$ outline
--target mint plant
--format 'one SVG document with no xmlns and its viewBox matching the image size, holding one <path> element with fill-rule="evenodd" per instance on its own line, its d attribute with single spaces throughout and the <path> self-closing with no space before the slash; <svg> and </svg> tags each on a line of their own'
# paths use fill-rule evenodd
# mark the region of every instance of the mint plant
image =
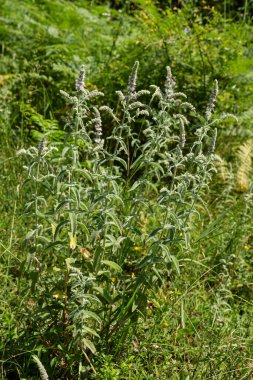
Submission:
<svg viewBox="0 0 253 380">
<path fill-rule="evenodd" d="M 83 66 L 76 82 L 76 95 L 60 91 L 71 109 L 67 119 L 64 143 L 50 141 L 50 131 L 37 147 L 33 147 L 20 151 L 28 157 L 27 179 L 23 186 L 33 188 L 31 197 L 24 207 L 24 216 L 30 229 L 26 237 L 28 256 L 24 265 L 30 288 L 29 295 L 33 300 L 32 322 L 41 325 L 41 345 L 56 340 L 63 356 L 65 351 L 72 352 L 79 359 L 79 376 L 86 361 L 92 368 L 92 357 L 96 352 L 96 345 L 102 342 L 108 347 L 113 346 L 116 353 L 121 352 L 128 335 L 138 320 L 145 316 L 148 300 L 153 299 L 159 286 L 174 276 L 180 276 L 180 262 L 189 248 L 192 240 L 191 229 L 198 205 L 214 171 L 214 154 L 217 132 L 215 125 L 219 119 L 213 119 L 212 113 L 218 93 L 217 81 L 204 117 L 198 115 L 184 93 L 177 91 L 175 79 L 168 67 L 164 88 L 152 85 L 149 90 L 137 90 L 138 61 L 132 69 L 126 91 L 117 91 L 118 107 L 114 110 L 105 105 L 96 106 L 96 98 L 104 95 L 99 90 L 88 91 L 85 86 L 85 70 Z M 103 119 L 105 112 L 111 120 L 111 134 L 107 137 L 103 136 Z M 66 361 L 71 359 L 65 355 Z"/>
</svg>

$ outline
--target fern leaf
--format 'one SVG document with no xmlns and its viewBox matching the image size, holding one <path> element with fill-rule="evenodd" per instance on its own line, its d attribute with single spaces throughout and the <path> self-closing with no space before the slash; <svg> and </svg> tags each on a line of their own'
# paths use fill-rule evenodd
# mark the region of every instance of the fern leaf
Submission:
<svg viewBox="0 0 253 380">
<path fill-rule="evenodd" d="M 253 149 L 253 141 L 251 140 L 244 142 L 238 149 L 237 156 L 239 163 L 239 164 L 236 176 L 236 187 L 237 191 L 244 192 L 248 191 L 249 185 L 249 177 L 251 170 L 252 157 Z"/>
<path fill-rule="evenodd" d="M 223 158 L 218 155 L 215 155 L 215 165 L 217 170 L 217 174 L 219 179 L 221 183 L 226 183 L 228 180 L 230 176 L 230 171 L 229 173 L 228 165 L 227 161 L 223 159 Z"/>
</svg>

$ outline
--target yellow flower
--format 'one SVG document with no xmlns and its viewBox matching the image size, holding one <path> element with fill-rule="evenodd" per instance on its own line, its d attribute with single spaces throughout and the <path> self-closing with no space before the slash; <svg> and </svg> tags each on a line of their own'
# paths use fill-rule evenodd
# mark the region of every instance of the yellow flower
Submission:
<svg viewBox="0 0 253 380">
<path fill-rule="evenodd" d="M 67 296 L 63 293 L 62 292 L 54 294 L 51 296 L 56 299 L 65 299 L 66 297 Z"/>
<path fill-rule="evenodd" d="M 246 245 L 242 248 L 245 248 L 243 249 L 247 251 L 250 250 L 251 247 L 248 245 Z"/>
<path fill-rule="evenodd" d="M 91 258 L 91 253 L 86 249 L 80 246 L 79 245 L 79 250 L 81 254 L 82 254 L 85 259 L 87 259 Z"/>
<path fill-rule="evenodd" d="M 145 247 L 141 246 L 135 246 L 131 248 L 135 251 L 138 251 L 145 250 Z"/>
</svg>

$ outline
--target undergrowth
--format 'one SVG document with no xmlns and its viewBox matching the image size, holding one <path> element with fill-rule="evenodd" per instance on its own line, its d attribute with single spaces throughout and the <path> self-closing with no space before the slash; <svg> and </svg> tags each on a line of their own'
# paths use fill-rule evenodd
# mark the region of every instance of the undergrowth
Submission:
<svg viewBox="0 0 253 380">
<path fill-rule="evenodd" d="M 143 320 L 150 332 L 145 334 L 146 342 L 152 341 L 157 331 L 174 312 L 171 328 L 185 331 L 191 307 L 185 305 L 185 298 L 191 290 L 185 288 L 185 294 L 172 301 L 177 294 L 175 286 L 182 281 L 181 270 L 188 272 L 187 265 L 208 266 L 191 258 L 192 248 L 207 236 L 211 239 L 212 229 L 206 230 L 196 240 L 196 225 L 199 225 L 200 207 L 207 207 L 205 196 L 215 169 L 217 158 L 214 153 L 217 134 L 216 126 L 225 118 L 212 117 L 218 93 L 218 85 L 216 80 L 204 116 L 199 116 L 184 94 L 178 91 L 169 66 L 163 89 L 152 84 L 148 90 L 137 90 L 137 76 L 139 63 L 135 62 L 126 91 L 117 91 L 118 105 L 116 111 L 105 105 L 96 105 L 96 98 L 104 95 L 98 90 L 89 91 L 85 85 L 85 70 L 83 66 L 76 81 L 76 95 L 60 91 L 69 106 L 62 143 L 53 141 L 49 130 L 37 146 L 19 150 L 18 157 L 23 157 L 28 178 L 23 182 L 21 192 L 26 192 L 28 196 L 22 213 L 22 221 L 28 230 L 23 248 L 26 255 L 20 266 L 17 281 L 17 294 L 22 300 L 22 311 L 19 315 L 19 328 L 17 338 L 16 355 L 24 359 L 30 351 L 40 358 L 35 360 L 40 370 L 45 362 L 50 378 L 82 378 L 88 374 L 97 376 L 96 363 L 101 359 L 99 352 L 116 358 L 121 356 L 133 338 L 134 352 L 138 352 Z M 212 327 L 230 309 L 229 294 L 224 299 L 223 292 L 229 292 L 223 285 L 214 292 Z M 213 275 L 219 276 L 219 267 L 223 268 L 223 277 L 229 270 L 229 262 L 214 262 L 195 280 L 198 287 L 202 277 L 211 270 Z M 103 136 L 103 114 L 110 118 L 113 126 L 111 135 Z M 5 347 L 5 357 L 12 351 L 14 342 L 12 337 Z M 197 335 L 198 325 L 190 315 L 190 323 Z M 7 359 L 3 361 L 3 371 L 10 371 Z M 19 371 L 29 372 L 29 360 Z M 171 295 L 168 303 L 161 300 Z M 160 344 L 150 344 L 160 350 Z M 203 365 L 200 373 L 207 373 Z"/>
<path fill-rule="evenodd" d="M 252 64 L 252 25 L 244 23 L 250 17 L 248 1 L 234 23 L 228 19 L 228 2 L 224 2 L 226 15 L 217 12 L 218 6 L 186 4 L 177 9 L 150 1 L 118 2 L 124 9 L 117 9 L 117 2 L 63 1 L 20 2 L 4 0 L 2 4 L 0 84 L 1 113 L 0 117 L 1 203 L 0 236 L 0 379 L 68 379 L 248 379 L 252 379 L 252 275 L 253 271 L 252 182 L 252 83 L 250 71 Z M 87 64 L 76 80 L 76 73 L 83 59 Z M 77 91 L 72 91 L 75 78 Z M 236 114 L 237 118 L 222 112 Z"/>
</svg>

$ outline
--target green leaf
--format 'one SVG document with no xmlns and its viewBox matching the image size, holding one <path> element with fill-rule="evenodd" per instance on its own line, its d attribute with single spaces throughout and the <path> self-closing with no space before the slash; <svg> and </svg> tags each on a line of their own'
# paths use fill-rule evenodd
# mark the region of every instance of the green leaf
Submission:
<svg viewBox="0 0 253 380">
<path fill-rule="evenodd" d="M 93 287 L 94 291 L 95 289 L 99 294 L 100 298 L 102 298 L 102 302 L 104 303 L 105 302 L 111 305 L 113 304 L 113 298 L 112 298 L 110 293 L 105 289 L 101 287 Z"/>
<path fill-rule="evenodd" d="M 70 212 L 69 215 L 70 223 L 71 227 L 71 231 L 72 235 L 76 235 L 76 229 L 77 221 L 77 217 L 76 213 L 74 213 Z"/>
<path fill-rule="evenodd" d="M 116 227 L 117 227 L 120 233 L 122 233 L 122 229 L 123 227 L 120 221 L 116 215 L 111 212 L 107 211 L 106 214 L 108 216 L 112 219 L 113 223 L 110 224 L 112 224 Z"/>
<path fill-rule="evenodd" d="M 87 227 L 84 223 L 80 222 L 78 222 L 78 226 L 80 226 L 82 231 L 85 235 L 87 242 L 90 238 L 90 234 L 89 231 Z"/>
<path fill-rule="evenodd" d="M 55 213 L 57 213 L 63 209 L 64 207 L 69 205 L 69 201 L 67 200 L 62 201 L 57 207 L 56 206 Z"/>
<path fill-rule="evenodd" d="M 156 235 L 164 229 L 162 227 L 158 227 L 160 228 L 157 228 L 150 233 L 149 238 L 150 238 Z"/>
<path fill-rule="evenodd" d="M 162 277 L 161 276 L 158 270 L 154 267 L 151 268 L 152 270 L 158 278 L 162 284 L 164 282 Z"/>
<path fill-rule="evenodd" d="M 132 186 L 129 191 L 131 192 L 132 191 L 136 190 L 142 183 L 142 181 L 136 181 Z"/>
<path fill-rule="evenodd" d="M 116 194 L 109 193 L 111 194 L 107 194 L 106 197 L 106 198 L 110 200 L 110 199 L 112 200 L 119 201 L 123 207 L 124 205 L 124 203 L 121 197 Z"/>
<path fill-rule="evenodd" d="M 82 317 L 83 319 L 87 319 L 90 318 L 95 320 L 100 323 L 101 322 L 101 318 L 95 313 L 91 311 L 87 310 L 83 310 L 82 313 Z"/>
<path fill-rule="evenodd" d="M 150 263 L 154 257 L 154 255 L 152 254 L 149 255 L 143 258 L 137 266 L 138 269 L 139 267 L 139 269 L 144 267 Z"/>
<path fill-rule="evenodd" d="M 99 334 L 93 329 L 85 325 L 86 326 L 82 325 L 82 332 L 85 332 L 94 336 L 99 337 Z"/>
<path fill-rule="evenodd" d="M 169 248 L 165 245 L 164 244 L 160 244 L 160 246 L 162 250 L 162 252 L 164 252 L 169 260 L 169 261 L 173 263 L 177 273 L 180 274 L 180 270 L 179 263 L 177 259 L 174 255 L 171 255 Z"/>
<path fill-rule="evenodd" d="M 122 268 L 116 263 L 112 261 L 108 260 L 103 260 L 100 262 L 108 266 L 117 272 L 122 272 Z"/>
<path fill-rule="evenodd" d="M 100 269 L 101 260 L 103 256 L 103 249 L 99 246 L 97 246 L 94 253 L 93 260 L 93 267 L 95 272 L 97 273 Z"/>
<path fill-rule="evenodd" d="M 132 172 L 132 175 L 136 174 L 136 172 L 142 168 L 146 162 L 145 158 L 143 156 L 139 156 L 134 162 L 131 166 L 130 168 Z"/>
<path fill-rule="evenodd" d="M 74 173 L 75 172 L 85 177 L 89 182 L 93 182 L 92 176 L 90 174 L 85 168 L 81 169 L 74 169 Z"/>
<path fill-rule="evenodd" d="M 59 245 L 63 246 L 67 246 L 67 243 L 63 241 L 57 240 L 59 241 L 55 241 L 53 242 L 48 244 L 45 248 L 45 250 L 47 250 L 53 247 L 59 246 Z"/>
<path fill-rule="evenodd" d="M 27 233 L 27 234 L 25 239 L 28 240 L 32 238 L 35 233 L 36 233 L 37 229 L 35 229 L 30 231 Z"/>
<path fill-rule="evenodd" d="M 85 349 L 87 348 L 94 354 L 96 353 L 96 349 L 94 345 L 89 339 L 83 338 L 82 341 L 83 345 Z"/>
<path fill-rule="evenodd" d="M 127 169 L 127 163 L 122 159 L 118 157 L 114 157 L 113 160 L 121 163 L 122 165 L 125 169 L 126 171 Z"/>
</svg>

